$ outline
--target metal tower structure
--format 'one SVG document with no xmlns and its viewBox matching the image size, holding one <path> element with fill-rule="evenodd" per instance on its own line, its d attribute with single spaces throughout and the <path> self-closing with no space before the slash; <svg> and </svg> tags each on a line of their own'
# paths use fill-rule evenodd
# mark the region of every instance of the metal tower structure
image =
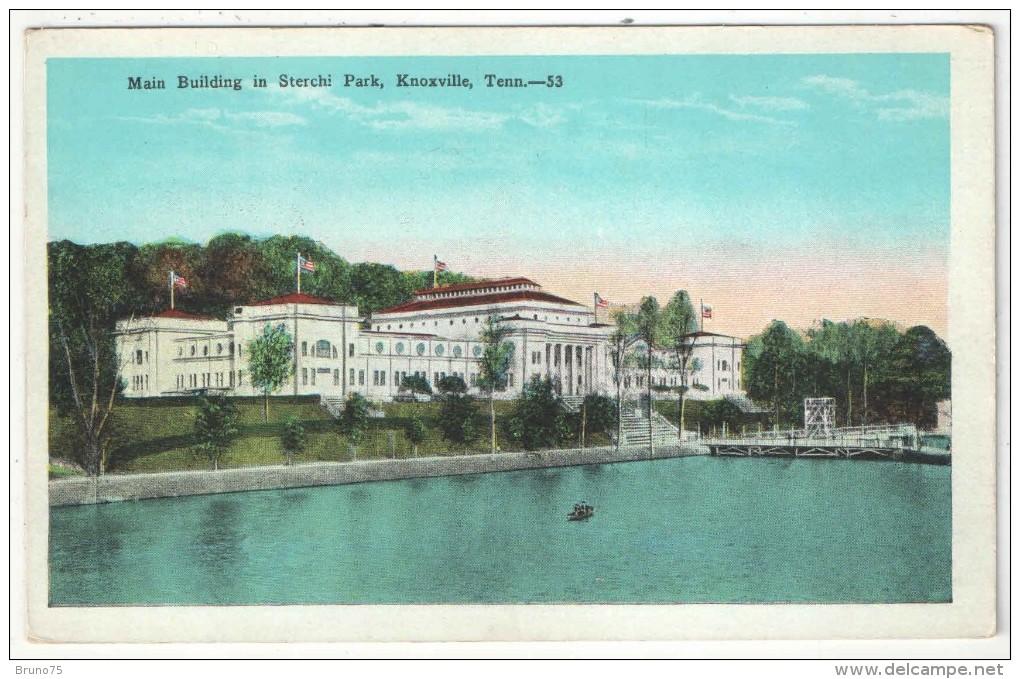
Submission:
<svg viewBox="0 0 1020 679">
<path fill-rule="evenodd" d="M 835 399 L 831 397 L 823 397 L 821 398 L 805 398 L 804 403 L 804 425 L 805 435 L 809 438 L 826 438 L 830 437 L 835 426 Z"/>
</svg>

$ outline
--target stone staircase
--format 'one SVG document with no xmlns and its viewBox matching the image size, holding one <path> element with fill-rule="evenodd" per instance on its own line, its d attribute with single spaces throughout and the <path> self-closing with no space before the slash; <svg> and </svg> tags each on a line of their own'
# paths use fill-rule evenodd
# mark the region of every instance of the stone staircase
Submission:
<svg viewBox="0 0 1020 679">
<path fill-rule="evenodd" d="M 649 432 L 648 419 L 637 409 L 625 409 L 622 418 L 622 429 L 623 437 L 620 445 L 649 445 Z M 651 435 L 655 444 L 678 444 L 678 429 L 657 412 L 653 413 Z"/>
<path fill-rule="evenodd" d="M 579 413 L 586 396 L 581 395 L 574 395 L 572 396 L 560 396 L 559 400 L 563 408 L 568 412 L 575 413 Z"/>
<path fill-rule="evenodd" d="M 332 396 L 320 395 L 320 407 L 327 411 L 332 418 L 338 418 L 345 408 L 345 399 L 340 396 Z M 385 412 L 379 409 L 370 407 L 368 411 L 368 417 L 373 418 L 385 418 Z"/>
<path fill-rule="evenodd" d="M 343 397 L 337 396 L 332 396 L 320 395 L 320 406 L 329 413 L 332 418 L 337 418 L 343 410 L 345 405 Z"/>
<path fill-rule="evenodd" d="M 745 395 L 736 395 L 733 394 L 725 396 L 726 400 L 737 406 L 743 413 L 754 414 L 768 412 L 768 410 L 758 405 Z"/>
</svg>

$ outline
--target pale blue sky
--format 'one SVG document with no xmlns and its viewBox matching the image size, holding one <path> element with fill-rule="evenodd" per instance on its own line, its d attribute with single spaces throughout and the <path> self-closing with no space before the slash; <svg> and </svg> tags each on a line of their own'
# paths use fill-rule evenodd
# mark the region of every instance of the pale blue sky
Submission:
<svg viewBox="0 0 1020 679">
<path fill-rule="evenodd" d="M 434 251 L 466 273 L 495 273 L 493 258 L 505 257 L 509 275 L 557 269 L 565 252 L 612 262 L 614 252 L 664 267 L 702 252 L 733 253 L 737 260 L 769 254 L 807 254 L 821 247 L 854 250 L 854 256 L 909 259 L 909 266 L 944 268 L 949 238 L 949 57 L 945 54 L 871 55 L 232 59 L 49 59 L 48 64 L 49 238 L 96 243 L 122 239 L 140 243 L 175 236 L 201 242 L 226 229 L 261 235 L 295 232 L 319 239 L 352 261 L 371 260 L 428 269 Z M 396 88 L 397 73 L 431 76 L 458 73 L 474 81 L 474 89 Z M 562 74 L 563 88 L 491 89 L 484 86 L 484 73 L 539 79 Z M 176 75 L 242 77 L 243 90 L 177 90 Z M 281 89 L 275 85 L 280 73 L 302 76 L 333 74 L 332 89 Z M 378 74 L 385 89 L 343 88 L 342 74 Z M 151 92 L 127 90 L 128 76 L 162 77 L 168 90 Z M 254 73 L 269 79 L 268 89 L 251 88 Z M 726 267 L 728 258 L 716 256 L 712 268 Z"/>
</svg>

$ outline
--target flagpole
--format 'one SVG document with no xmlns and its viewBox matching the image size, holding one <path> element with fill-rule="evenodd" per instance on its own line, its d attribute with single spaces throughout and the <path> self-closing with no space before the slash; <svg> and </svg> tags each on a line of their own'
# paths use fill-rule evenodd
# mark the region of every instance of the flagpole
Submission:
<svg viewBox="0 0 1020 679">
<path fill-rule="evenodd" d="M 593 308 L 595 316 L 595 323 L 598 324 L 598 293 L 594 291 L 593 296 Z"/>
<path fill-rule="evenodd" d="M 703 298 L 699 299 L 700 309 L 700 328 L 703 333 L 704 331 L 704 307 Z"/>
<path fill-rule="evenodd" d="M 296 258 L 296 265 L 297 289 L 297 293 L 300 294 L 301 290 L 301 255 L 298 251 Z"/>
<path fill-rule="evenodd" d="M 170 293 L 170 309 L 173 310 L 175 302 L 174 297 L 174 286 L 175 288 L 174 273 L 171 268 L 169 277 Z"/>
<path fill-rule="evenodd" d="M 433 289 L 437 287 L 438 262 L 438 256 L 434 255 L 433 279 Z"/>
</svg>

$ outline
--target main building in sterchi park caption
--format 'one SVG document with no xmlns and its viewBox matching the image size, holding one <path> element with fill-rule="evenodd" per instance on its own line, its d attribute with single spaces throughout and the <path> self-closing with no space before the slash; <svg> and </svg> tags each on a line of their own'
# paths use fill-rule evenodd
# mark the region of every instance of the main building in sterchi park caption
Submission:
<svg viewBox="0 0 1020 679">
<path fill-rule="evenodd" d="M 356 306 L 299 292 L 235 307 L 227 321 L 172 308 L 148 316 L 117 321 L 115 335 L 127 398 L 188 396 L 204 391 L 243 396 L 262 395 L 250 382 L 247 346 L 268 326 L 284 325 L 294 343 L 293 372 L 277 395 L 318 395 L 329 398 L 345 398 L 356 391 L 370 400 L 385 401 L 396 399 L 406 376 L 423 376 L 434 388 L 439 380 L 452 374 L 461 377 L 472 394 L 479 395 L 479 360 L 484 348 L 479 336 L 489 316 L 509 327 L 514 350 L 507 388 L 496 397 L 515 398 L 534 377 L 550 377 L 561 396 L 572 397 L 595 393 L 616 395 L 609 313 L 545 292 L 537 282 L 520 277 L 430 288 L 415 292 L 410 301 L 377 311 L 365 318 Z M 703 399 L 742 395 L 740 372 L 743 342 L 738 338 L 707 332 L 694 333 L 689 397 Z M 645 369 L 624 368 L 623 389 L 635 395 L 645 389 Z M 666 369 L 668 356 L 652 372 L 653 386 L 674 387 L 680 383 L 678 372 Z"/>
</svg>

